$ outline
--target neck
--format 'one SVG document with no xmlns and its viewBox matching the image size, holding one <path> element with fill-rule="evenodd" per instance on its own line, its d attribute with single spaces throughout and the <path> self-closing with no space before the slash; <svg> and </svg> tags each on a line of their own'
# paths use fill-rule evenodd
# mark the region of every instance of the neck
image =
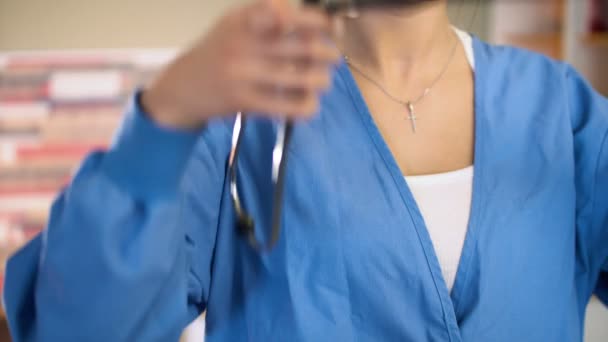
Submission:
<svg viewBox="0 0 608 342">
<path fill-rule="evenodd" d="M 412 70 L 424 69 L 431 65 L 444 63 L 454 43 L 454 38 L 447 12 L 446 2 L 442 0 L 437 0 L 404 7 L 362 11 L 356 19 L 344 19 L 344 28 L 342 36 L 338 40 L 338 45 L 343 53 L 347 55 L 352 62 L 382 77 L 390 74 L 408 77 Z"/>
</svg>

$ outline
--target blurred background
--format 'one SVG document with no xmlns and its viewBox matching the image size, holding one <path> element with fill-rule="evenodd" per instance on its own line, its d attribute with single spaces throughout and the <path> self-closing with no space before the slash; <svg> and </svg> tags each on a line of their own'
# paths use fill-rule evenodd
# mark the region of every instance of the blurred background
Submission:
<svg viewBox="0 0 608 342">
<path fill-rule="evenodd" d="M 71 173 L 87 152 L 107 145 L 119 121 L 125 104 L 134 88 L 148 80 L 183 47 L 193 42 L 226 8 L 245 1 L 241 0 L 103 0 L 0 0 L 0 266 L 0 285 L 6 258 L 45 226 L 50 203 L 58 190 L 69 181 Z M 449 0 L 454 24 L 494 43 L 517 45 L 572 63 L 603 94 L 608 95 L 608 0 Z M 608 341 L 608 310 L 594 299 L 589 306 L 586 330 L 586 342 Z M 183 341 L 202 341 L 204 317 L 191 326 L 184 336 Z M 4 319 L 0 313 L 0 342 L 9 341 Z"/>
</svg>

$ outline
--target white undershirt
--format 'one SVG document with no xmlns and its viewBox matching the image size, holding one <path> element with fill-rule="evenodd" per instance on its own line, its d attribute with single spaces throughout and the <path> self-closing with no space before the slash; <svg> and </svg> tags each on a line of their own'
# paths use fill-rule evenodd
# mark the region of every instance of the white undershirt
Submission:
<svg viewBox="0 0 608 342">
<path fill-rule="evenodd" d="M 440 265 L 443 277 L 449 290 L 453 287 L 467 230 L 472 197 L 472 189 L 474 168 L 471 166 L 464 169 L 438 174 L 415 176 L 407 176 L 406 180 L 424 219 Z M 454 29 L 464 46 L 468 60 L 473 71 L 475 68 L 472 38 L 468 33 Z"/>
</svg>

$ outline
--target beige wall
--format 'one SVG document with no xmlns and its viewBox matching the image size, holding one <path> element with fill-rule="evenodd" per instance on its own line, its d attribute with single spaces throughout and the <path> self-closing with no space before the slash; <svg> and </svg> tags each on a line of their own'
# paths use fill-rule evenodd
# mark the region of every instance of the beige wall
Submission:
<svg viewBox="0 0 608 342">
<path fill-rule="evenodd" d="M 0 0 L 0 50 L 58 49 L 73 48 L 121 48 L 144 47 L 171 47 L 182 46 L 192 40 L 204 30 L 221 11 L 246 0 L 83 0 Z M 465 0 L 452 0 L 452 13 L 456 24 L 467 30 L 470 26 L 474 32 L 484 37 L 488 20 L 484 4 L 479 10 L 475 22 L 470 22 L 475 6 Z M 459 17 L 457 9 L 463 4 Z"/>
<path fill-rule="evenodd" d="M 0 0 L 0 50 L 85 48 L 173 47 L 182 45 L 192 40 L 206 28 L 214 17 L 224 9 L 243 0 L 84 0 Z"/>
<path fill-rule="evenodd" d="M 604 44 L 593 44 L 589 43 L 585 40 L 586 22 L 588 10 L 586 1 L 572 0 L 568 0 L 567 5 L 568 13 L 565 38 L 566 42 L 565 47 L 565 53 L 567 61 L 573 65 L 603 94 L 608 95 L 608 45 Z"/>
</svg>

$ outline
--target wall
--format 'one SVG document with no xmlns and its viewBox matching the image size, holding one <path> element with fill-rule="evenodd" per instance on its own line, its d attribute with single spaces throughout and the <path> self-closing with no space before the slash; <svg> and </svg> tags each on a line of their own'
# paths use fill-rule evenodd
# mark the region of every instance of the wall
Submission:
<svg viewBox="0 0 608 342">
<path fill-rule="evenodd" d="M 125 0 L 0 0 L 0 50 L 86 48 L 174 47 L 188 43 L 202 32 L 222 10 L 243 0 Z"/>
<path fill-rule="evenodd" d="M 566 60 L 572 64 L 578 70 L 603 94 L 608 95 L 608 43 L 591 43 L 585 37 L 586 25 L 585 21 L 588 12 L 587 1 L 575 0 L 567 0 L 567 12 L 565 36 L 565 52 Z"/>
<path fill-rule="evenodd" d="M 479 37 L 483 39 L 488 39 L 489 35 L 489 27 L 493 19 L 491 15 L 490 8 L 491 7 L 488 0 L 449 0 L 449 13 L 454 25 L 464 30 L 471 32 Z"/>
<path fill-rule="evenodd" d="M 122 0 L 107 0 L 101 1 L 87 0 L 0 0 L 0 50 L 88 48 L 176 47 L 182 46 L 196 38 L 212 21 L 221 11 L 245 0 Z M 482 2 L 472 27 L 471 20 L 476 3 L 465 0 L 452 0 L 452 10 L 456 24 L 464 28 L 471 26 L 473 32 L 484 38 L 488 21 L 485 0 L 476 0 Z M 457 13 L 460 5 L 463 9 L 458 17 Z"/>
</svg>

